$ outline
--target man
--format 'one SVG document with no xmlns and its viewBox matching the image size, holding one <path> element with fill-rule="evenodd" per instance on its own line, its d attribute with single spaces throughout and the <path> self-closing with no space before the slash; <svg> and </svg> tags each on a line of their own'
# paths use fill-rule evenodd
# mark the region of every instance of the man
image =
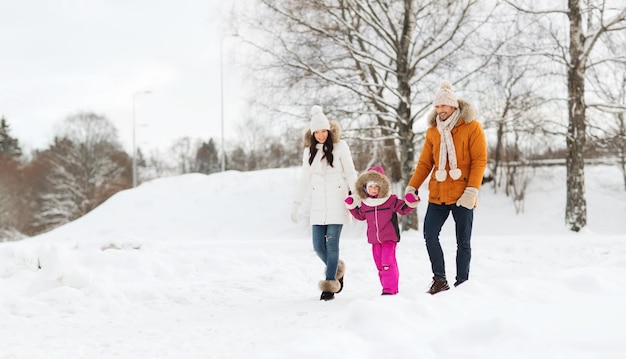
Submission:
<svg viewBox="0 0 626 359">
<path fill-rule="evenodd" d="M 471 248 L 470 244 L 473 220 L 473 213 L 487 161 L 487 150 L 485 136 L 481 125 L 475 118 L 475 109 L 469 102 L 456 98 L 451 84 L 444 80 L 434 99 L 434 110 L 428 117 L 429 127 L 426 132 L 425 142 L 418 163 L 405 191 L 405 200 L 412 205 L 419 201 L 418 189 L 432 172 L 428 185 L 429 193 L 428 205 L 424 223 L 424 236 L 434 278 L 427 293 L 433 294 L 450 289 L 446 278 L 444 257 L 439 237 L 443 225 L 451 212 L 455 222 L 457 247 L 455 287 L 468 280 L 471 255 Z"/>
</svg>

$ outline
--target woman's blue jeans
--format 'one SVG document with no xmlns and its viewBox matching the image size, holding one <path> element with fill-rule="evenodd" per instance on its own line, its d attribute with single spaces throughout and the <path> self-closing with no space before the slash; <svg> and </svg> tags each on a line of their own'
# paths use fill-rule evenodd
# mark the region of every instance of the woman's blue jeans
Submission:
<svg viewBox="0 0 626 359">
<path fill-rule="evenodd" d="M 312 225 L 312 238 L 314 250 L 318 256 L 326 265 L 326 280 L 335 280 L 338 266 L 339 256 L 339 240 L 343 224 L 332 224 L 328 225 Z"/>
<path fill-rule="evenodd" d="M 433 274 L 437 278 L 446 279 L 444 255 L 440 243 L 439 236 L 442 228 L 450 213 L 451 213 L 455 222 L 457 249 L 456 256 L 456 283 L 460 283 L 468 280 L 469 274 L 471 255 L 471 237 L 474 211 L 455 204 L 448 205 L 444 204 L 440 205 L 432 203 L 428 203 L 427 211 L 424 221 L 424 236 Z"/>
</svg>

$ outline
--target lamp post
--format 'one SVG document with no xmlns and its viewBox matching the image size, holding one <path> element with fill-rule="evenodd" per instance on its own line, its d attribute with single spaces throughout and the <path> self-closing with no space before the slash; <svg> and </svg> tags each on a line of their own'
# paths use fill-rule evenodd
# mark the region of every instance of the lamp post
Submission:
<svg viewBox="0 0 626 359">
<path fill-rule="evenodd" d="M 221 151 L 220 156 L 221 168 L 221 172 L 225 172 L 225 158 L 224 141 L 225 143 L 224 134 L 224 87 L 223 72 L 224 74 L 223 67 L 223 51 L 224 35 L 220 37 L 220 103 L 221 125 Z"/>
<path fill-rule="evenodd" d="M 224 172 L 225 170 L 225 150 L 224 146 L 225 142 L 224 131 L 224 76 L 223 53 L 223 49 L 224 39 L 227 37 L 238 37 L 238 34 L 234 33 L 230 33 L 226 34 L 222 34 L 220 38 L 220 75 L 220 89 L 221 127 L 221 154 L 220 158 L 221 162 L 221 171 Z"/>
<path fill-rule="evenodd" d="M 225 150 L 224 146 L 225 142 L 224 131 L 224 66 L 223 55 L 224 39 L 227 37 L 240 37 L 236 32 L 232 33 L 223 33 L 220 38 L 219 52 L 220 62 L 220 88 L 221 128 L 221 154 L 220 158 L 221 164 L 221 171 L 224 172 L 225 170 Z"/>
<path fill-rule="evenodd" d="M 132 102 L 132 149 L 133 153 L 132 160 L 132 186 L 134 189 L 137 185 L 137 157 L 136 136 L 136 132 L 135 109 L 135 100 L 138 95 L 145 94 L 150 94 L 152 91 L 141 91 L 137 92 L 133 95 Z"/>
</svg>

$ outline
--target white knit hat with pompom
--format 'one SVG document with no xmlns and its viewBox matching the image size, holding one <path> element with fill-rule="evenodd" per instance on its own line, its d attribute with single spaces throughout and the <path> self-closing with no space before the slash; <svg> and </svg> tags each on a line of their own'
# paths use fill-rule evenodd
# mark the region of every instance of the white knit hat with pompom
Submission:
<svg viewBox="0 0 626 359">
<path fill-rule="evenodd" d="M 310 128 L 312 135 L 315 131 L 322 130 L 330 130 L 330 124 L 328 118 L 324 114 L 321 106 L 314 105 L 311 110 L 311 121 Z"/>
<path fill-rule="evenodd" d="M 459 106 L 457 99 L 452 87 L 451 83 L 447 81 L 443 81 L 438 92 L 436 94 L 433 103 L 434 106 L 441 105 L 446 105 L 458 108 Z"/>
</svg>

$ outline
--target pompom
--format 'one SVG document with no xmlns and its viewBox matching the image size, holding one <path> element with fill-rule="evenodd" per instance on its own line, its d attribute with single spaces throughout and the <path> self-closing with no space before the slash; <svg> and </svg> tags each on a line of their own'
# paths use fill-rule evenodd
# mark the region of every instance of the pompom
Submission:
<svg viewBox="0 0 626 359">
<path fill-rule="evenodd" d="M 383 175 L 385 175 L 385 173 L 384 169 L 380 166 L 373 166 L 368 169 L 368 171 L 374 171 L 379 173 Z"/>
<path fill-rule="evenodd" d="M 452 90 L 452 85 L 449 81 L 443 80 L 440 87 L 442 89 Z"/>
<path fill-rule="evenodd" d="M 321 106 L 317 105 L 314 105 L 311 110 L 311 115 L 314 116 L 317 114 L 323 114 L 323 110 Z"/>
<path fill-rule="evenodd" d="M 330 130 L 330 126 L 329 121 L 322 111 L 322 107 L 318 105 L 314 105 L 311 109 L 311 121 L 310 130 L 312 134 L 316 131 L 321 130 Z"/>
<path fill-rule="evenodd" d="M 436 94 L 433 102 L 434 106 L 445 105 L 453 107 L 458 108 L 459 106 L 456 96 L 452 88 L 452 85 L 448 80 L 442 81 L 440 89 L 438 90 Z"/>
</svg>

